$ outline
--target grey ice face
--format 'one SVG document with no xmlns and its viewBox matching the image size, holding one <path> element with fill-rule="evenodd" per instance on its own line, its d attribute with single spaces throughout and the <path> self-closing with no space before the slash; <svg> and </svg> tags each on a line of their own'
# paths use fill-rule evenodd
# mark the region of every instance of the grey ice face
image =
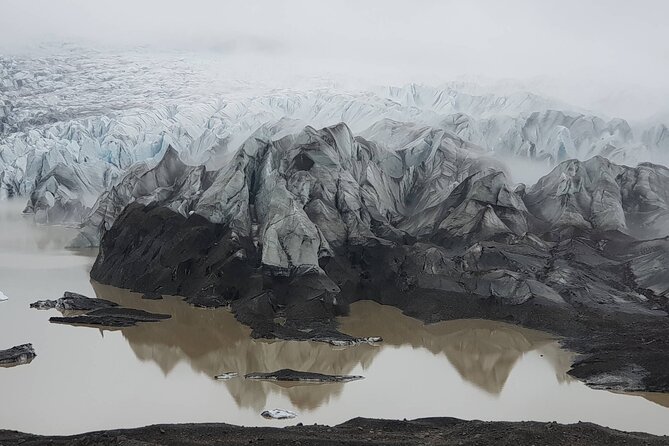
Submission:
<svg viewBox="0 0 669 446">
<path fill-rule="evenodd" d="M 115 239 L 127 236 L 129 243 L 147 220 L 178 234 L 177 243 L 160 237 L 148 242 L 149 252 L 160 246 L 161 264 L 155 265 L 157 281 L 184 263 L 183 239 L 193 233 L 188 224 L 203 228 L 218 224 L 218 239 L 207 241 L 211 231 L 192 241 L 200 246 L 229 246 L 220 253 L 194 254 L 188 275 L 163 284 L 175 288 L 213 286 L 220 281 L 213 270 L 235 264 L 260 264 L 264 275 L 287 278 L 305 277 L 305 288 L 334 308 L 340 288 L 323 267 L 357 245 L 381 252 L 403 250 L 406 262 L 431 277 L 438 289 L 496 297 L 512 305 L 522 304 L 533 298 L 549 305 L 568 305 L 561 295 L 562 287 L 581 282 L 586 305 L 606 303 L 621 311 L 653 312 L 638 293 L 610 287 L 609 279 L 600 276 L 594 265 L 603 260 L 622 265 L 629 261 L 639 284 L 666 293 L 669 283 L 652 271 L 651 264 L 667 255 L 665 241 L 636 242 L 630 235 L 643 239 L 663 237 L 669 220 L 669 169 L 647 163 L 634 168 L 614 164 L 600 156 L 584 162 L 570 160 L 562 162 L 530 188 L 510 182 L 499 161 L 451 134 L 385 121 L 366 133 L 377 137 L 392 133 L 394 146 L 355 137 L 345 123 L 318 130 L 308 127 L 296 134 L 275 139 L 267 134 L 250 139 L 223 169 L 209 172 L 185 165 L 171 148 L 159 163 L 138 175 L 129 176 L 116 191 L 151 191 L 146 195 L 109 195 L 107 203 L 103 221 L 113 222 L 122 214 L 135 224 L 113 223 L 92 273 L 94 278 L 126 287 L 141 286 L 122 274 L 127 254 L 132 261 L 143 261 L 140 253 L 115 252 Z M 572 249 L 560 241 L 575 232 L 592 235 L 581 254 L 590 276 L 553 259 Z M 270 313 L 276 305 L 270 296 L 257 295 L 253 307 L 265 306 Z M 157 178 L 172 186 L 164 197 L 155 196 Z M 632 255 L 654 245 L 653 257 Z M 140 205 L 150 202 L 159 206 L 155 212 Z M 561 265 L 549 273 L 542 273 L 549 264 Z M 171 255 L 181 263 L 170 267 Z M 206 262 L 218 262 L 220 256 L 228 258 L 224 264 Z M 595 243 L 599 234 L 605 234 L 600 243 Z M 176 243 L 173 250 L 163 243 Z M 514 259 L 509 265 L 499 259 Z"/>
</svg>

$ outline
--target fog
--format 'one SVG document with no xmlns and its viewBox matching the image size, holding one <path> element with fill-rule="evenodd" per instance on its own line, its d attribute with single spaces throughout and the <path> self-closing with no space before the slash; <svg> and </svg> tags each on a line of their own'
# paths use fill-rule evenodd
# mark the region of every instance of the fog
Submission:
<svg viewBox="0 0 669 446">
<path fill-rule="evenodd" d="M 349 81 L 399 84 L 410 81 L 436 84 L 459 79 L 476 79 L 479 83 L 527 88 L 612 116 L 638 119 L 669 111 L 669 32 L 665 22 L 669 9 L 669 2 L 662 0 L 623 1 L 619 0 L 518 0 L 444 1 L 440 0 L 300 1 L 236 1 L 194 0 L 183 2 L 161 0 L 97 2 L 82 0 L 0 0 L 0 49 L 4 52 L 22 52 L 42 43 L 69 42 L 98 48 L 143 46 L 162 51 L 183 51 L 213 54 L 236 65 L 265 72 L 279 71 L 283 74 L 326 76 Z"/>
</svg>

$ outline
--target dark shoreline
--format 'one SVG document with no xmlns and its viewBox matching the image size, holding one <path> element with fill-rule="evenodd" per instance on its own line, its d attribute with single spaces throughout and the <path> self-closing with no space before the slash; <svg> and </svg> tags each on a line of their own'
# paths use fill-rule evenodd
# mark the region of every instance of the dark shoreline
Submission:
<svg viewBox="0 0 669 446">
<path fill-rule="evenodd" d="M 262 427 L 247 427 L 224 424 L 176 424 L 147 426 L 142 428 L 101 431 L 69 436 L 41 436 L 5 430 L 0 432 L 0 445 L 19 444 L 30 446 L 46 444 L 55 445 L 144 445 L 212 445 L 216 444 L 237 445 L 259 444 L 274 445 L 335 445 L 380 444 L 407 445 L 411 444 L 468 445 L 577 445 L 588 446 L 607 445 L 669 445 L 669 437 L 638 433 L 623 432 L 588 423 L 580 423 L 567 425 L 548 422 L 496 422 L 468 421 L 452 418 L 428 418 L 409 421 L 356 418 L 332 427 L 321 425 L 301 426 L 297 425 L 284 428 Z"/>
</svg>

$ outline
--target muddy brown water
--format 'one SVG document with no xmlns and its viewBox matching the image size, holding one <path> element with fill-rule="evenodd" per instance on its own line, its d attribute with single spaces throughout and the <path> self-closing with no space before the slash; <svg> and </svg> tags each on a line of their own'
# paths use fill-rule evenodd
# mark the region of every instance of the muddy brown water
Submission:
<svg viewBox="0 0 669 446">
<path fill-rule="evenodd" d="M 0 349 L 32 341 L 38 356 L 31 364 L 0 370 L 0 428 L 44 434 L 69 434 L 94 430 L 141 426 L 158 423 L 223 422 L 243 425 L 336 424 L 357 416 L 400 419 L 447 415 L 464 419 L 556 421 L 566 423 L 588 421 L 623 430 L 669 435 L 669 395 L 660 394 L 622 394 L 591 389 L 566 375 L 573 356 L 547 334 L 502 323 L 479 320 L 460 320 L 427 325 L 403 315 L 399 310 L 369 302 L 354 303 L 350 316 L 341 319 L 342 330 L 356 336 L 383 336 L 383 344 L 338 348 L 321 343 L 253 340 L 248 328 L 238 323 L 226 309 L 196 309 L 171 296 L 159 301 L 142 300 L 138 294 L 91 282 L 88 275 L 96 252 L 63 249 L 76 232 L 70 228 L 36 226 L 20 215 L 21 203 L 0 202 L 0 289 L 11 299 L 0 303 Z M 168 321 L 115 330 L 50 324 L 47 319 L 59 312 L 28 309 L 30 301 L 58 297 L 66 290 L 102 297 L 127 306 L 173 315 Z M 218 382 L 212 376 L 224 372 L 265 372 L 283 368 L 337 374 L 361 374 L 366 379 L 344 384 L 302 385 L 287 386 L 238 378 Z M 262 419 L 260 411 L 273 408 L 291 409 L 300 415 L 296 420 L 276 421 Z"/>
</svg>

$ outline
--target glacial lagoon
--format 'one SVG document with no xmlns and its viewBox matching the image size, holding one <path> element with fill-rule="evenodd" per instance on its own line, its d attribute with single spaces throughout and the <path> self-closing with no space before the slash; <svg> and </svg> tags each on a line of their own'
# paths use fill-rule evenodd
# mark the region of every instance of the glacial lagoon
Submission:
<svg viewBox="0 0 669 446">
<path fill-rule="evenodd" d="M 357 336 L 383 336 L 384 343 L 340 348 L 323 343 L 256 340 L 227 310 L 195 308 L 170 295 L 159 301 L 141 299 L 139 294 L 91 282 L 88 275 L 96 251 L 73 251 L 65 248 L 77 231 L 70 228 L 34 225 L 30 219 L 20 215 L 22 203 L 10 201 L 0 204 L 0 290 L 10 298 L 0 304 L 0 349 L 32 342 L 38 355 L 30 364 L 0 370 L 0 428 L 43 434 L 71 434 L 87 431 L 163 423 L 221 422 L 245 425 L 336 424 L 357 416 L 396 419 L 441 416 L 487 420 L 534 420 L 567 423 L 587 421 L 622 430 L 669 434 L 669 395 L 655 394 L 630 395 L 591 389 L 566 374 L 573 357 L 549 335 L 507 324 L 480 320 L 459 320 L 427 325 L 402 314 L 399 310 L 366 301 L 353 304 L 350 315 L 340 319 L 342 331 Z M 40 311 L 28 308 L 34 300 L 59 298 L 65 290 L 108 299 L 127 306 L 172 315 L 170 320 L 114 330 L 51 324 L 48 317 L 59 315 L 56 310 Z M 332 374 L 364 375 L 365 379 L 349 383 L 284 385 L 243 379 L 244 373 L 273 371 L 283 368 Z M 266 420 L 259 415 L 264 409 L 284 408 L 300 414 L 295 420 Z M 239 377 L 216 381 L 215 374 L 235 371 Z"/>
</svg>

